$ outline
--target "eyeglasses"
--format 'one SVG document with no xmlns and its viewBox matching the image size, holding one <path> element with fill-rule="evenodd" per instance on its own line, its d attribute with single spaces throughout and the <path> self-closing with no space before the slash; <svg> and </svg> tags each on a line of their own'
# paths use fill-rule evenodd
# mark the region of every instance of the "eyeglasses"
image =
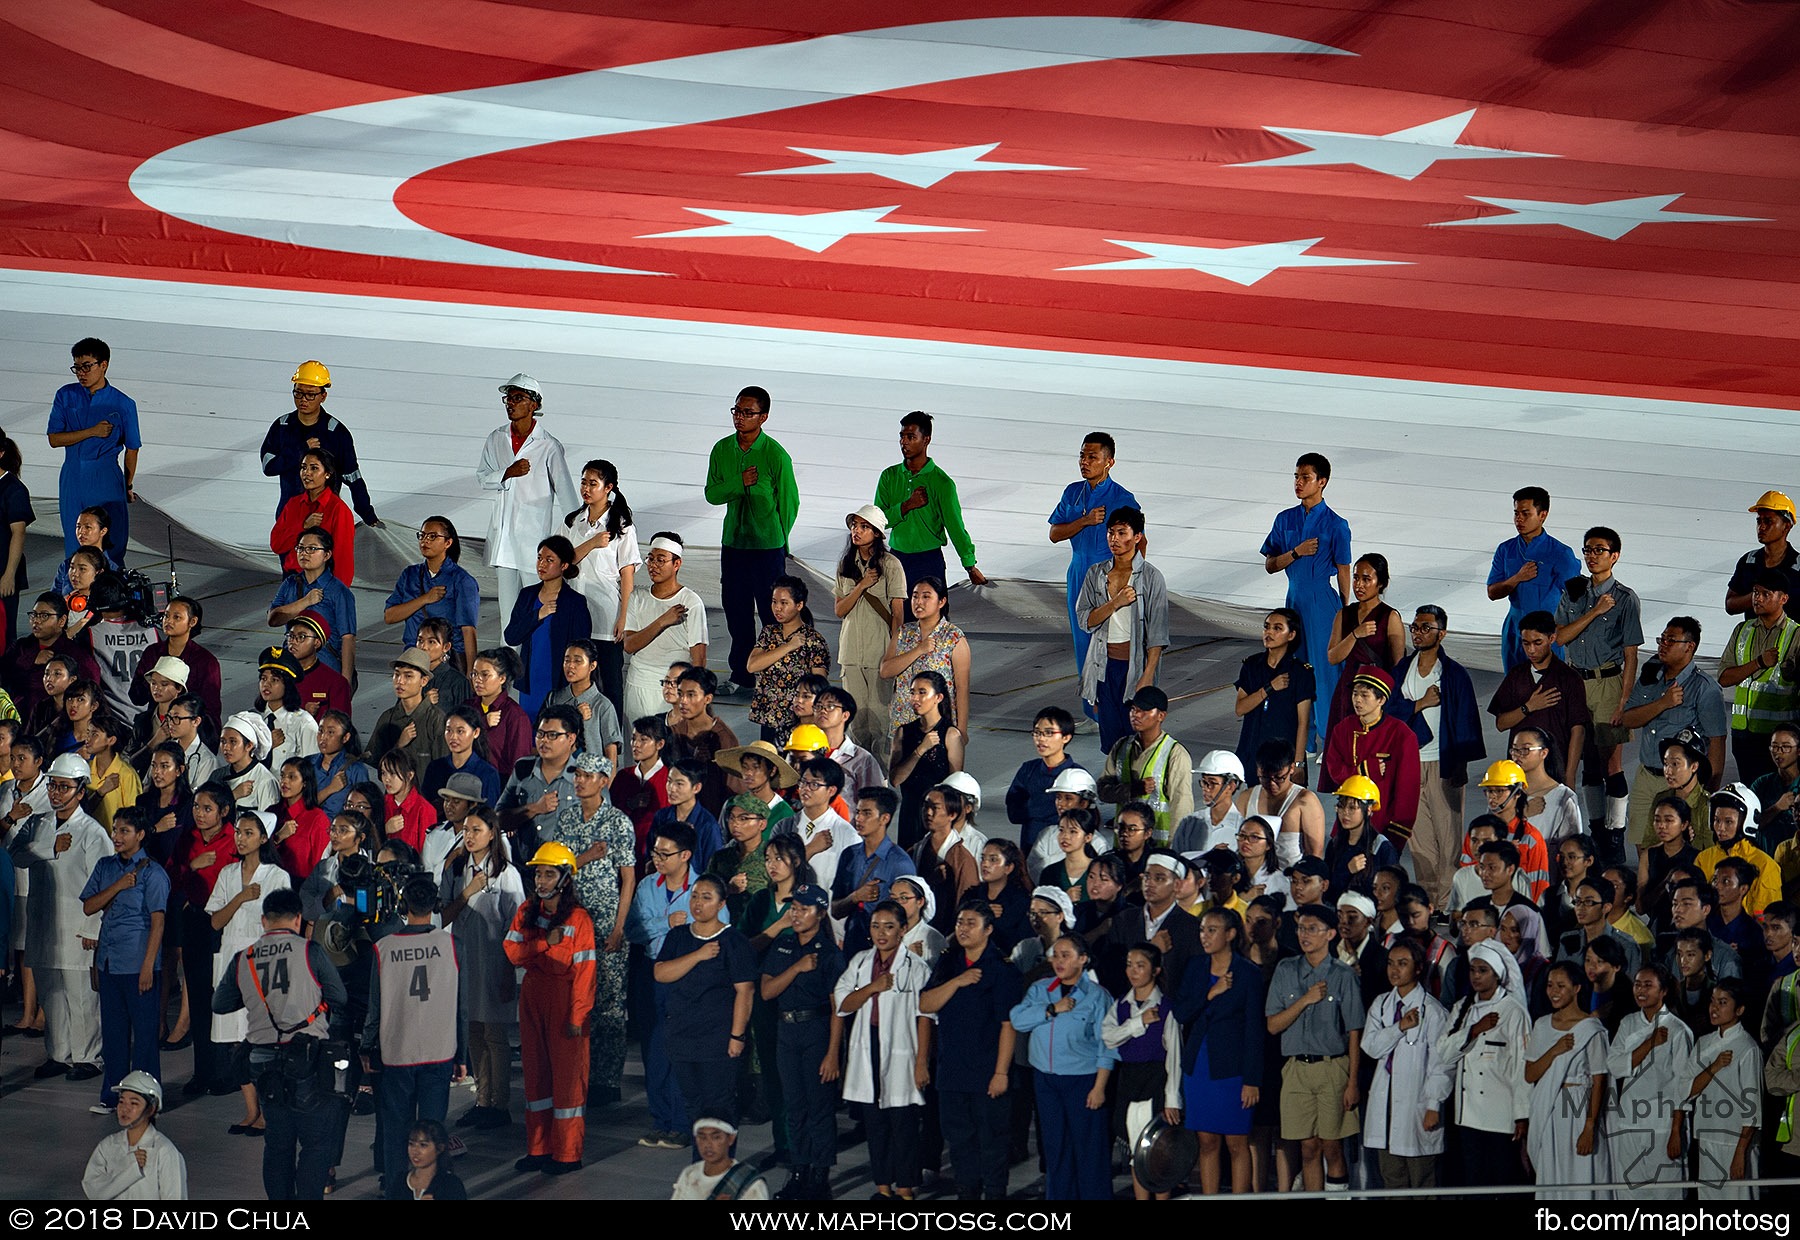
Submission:
<svg viewBox="0 0 1800 1240">
<path fill-rule="evenodd" d="M 87 373 L 103 363 L 93 361 L 72 364 L 69 368 L 71 372 L 79 375 Z"/>
<path fill-rule="evenodd" d="M 417 535 L 417 541 L 422 542 L 428 542 L 448 539 L 448 535 L 442 533 L 420 530 Z"/>
<path fill-rule="evenodd" d="M 1656 641 L 1657 645 L 1695 644 L 1693 640 L 1678 635 L 1674 636 L 1664 634 L 1657 637 Z"/>
<path fill-rule="evenodd" d="M 660 849 L 652 849 L 650 855 L 655 858 L 661 860 L 670 860 L 680 855 L 680 850 Z"/>
<path fill-rule="evenodd" d="M 297 387 L 292 390 L 292 396 L 297 400 L 309 400 L 322 399 L 326 394 L 322 391 L 307 391 Z"/>
<path fill-rule="evenodd" d="M 1613 550 L 1610 546 L 1602 545 L 1593 545 L 1591 544 L 1582 546 L 1582 553 L 1585 555 L 1595 555 L 1612 554 Z"/>
<path fill-rule="evenodd" d="M 1548 747 L 1541 745 L 1531 745 L 1515 744 L 1508 749 L 1509 754 L 1516 756 L 1523 756 L 1531 753 L 1545 750 Z"/>
<path fill-rule="evenodd" d="M 1778 742 L 1772 741 L 1768 747 L 1772 752 L 1794 751 L 1797 747 L 1793 742 Z M 37 618 L 40 613 L 33 612 L 31 614 L 33 618 Z"/>
<path fill-rule="evenodd" d="M 573 736 L 572 732 L 561 730 L 538 728 L 535 733 L 535 736 L 540 739 L 550 739 Z"/>
<path fill-rule="evenodd" d="M 171 712 L 164 717 L 168 722 L 179 722 L 194 721 L 198 720 L 199 716 L 191 714 L 178 714 Z"/>
<path fill-rule="evenodd" d="M 1060 730 L 1053 728 L 1035 728 L 1030 732 L 1033 738 L 1049 739 L 1058 737 L 1064 735 Z"/>
<path fill-rule="evenodd" d="M 728 410 L 734 418 L 750 418 L 766 416 L 764 411 L 752 408 L 748 409 L 738 407 L 734 405 Z"/>
<path fill-rule="evenodd" d="M 535 394 L 525 391 L 513 390 L 502 394 L 502 403 L 510 405 L 526 401 L 534 401 L 538 399 Z"/>
<path fill-rule="evenodd" d="M 1584 899 L 1578 898 L 1571 902 L 1574 907 L 1581 908 L 1586 908 L 1602 906 L 1604 901 L 1592 897 Z"/>
<path fill-rule="evenodd" d="M 306 554 L 323 553 L 324 549 L 322 545 L 314 543 L 315 544 L 296 544 L 295 549 L 297 553 Z"/>
<path fill-rule="evenodd" d="M 61 618 L 57 612 L 46 610 L 34 609 L 28 613 L 28 618 L 32 620 L 52 620 Z"/>
<path fill-rule="evenodd" d="M 811 777 L 800 779 L 797 787 L 804 789 L 817 789 L 826 787 L 827 785 L 824 781 Z M 930 810 L 930 805 L 925 808 Z"/>
<path fill-rule="evenodd" d="M 1427 632 L 1438 631 L 1440 627 L 1433 623 L 1421 623 L 1415 622 L 1409 625 L 1410 630 L 1414 632 Z"/>
</svg>

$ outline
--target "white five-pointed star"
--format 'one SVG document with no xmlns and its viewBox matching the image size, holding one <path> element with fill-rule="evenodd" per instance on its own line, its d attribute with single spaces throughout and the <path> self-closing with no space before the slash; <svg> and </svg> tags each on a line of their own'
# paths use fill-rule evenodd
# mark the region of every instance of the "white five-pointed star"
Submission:
<svg viewBox="0 0 1800 1240">
<path fill-rule="evenodd" d="M 962 172 L 1038 171 L 1082 170 L 1072 167 L 981 160 L 1001 144 L 997 143 L 902 154 L 789 147 L 793 151 L 831 162 L 820 164 L 745 173 L 749 176 L 867 174 L 919 188 L 931 187 L 952 175 Z"/>
<path fill-rule="evenodd" d="M 1140 252 L 1148 257 L 1065 268 L 1061 270 L 1196 270 L 1248 287 L 1286 267 L 1333 267 L 1379 265 L 1412 265 L 1408 263 L 1307 254 L 1308 250 L 1324 238 L 1312 239 L 1219 248 L 1154 242 L 1109 239 L 1109 243 Z"/>
<path fill-rule="evenodd" d="M 639 239 L 683 237 L 771 237 L 818 254 L 849 236 L 865 234 L 982 231 L 977 229 L 888 222 L 883 218 L 900 207 L 888 206 L 849 210 L 797 214 L 690 208 L 683 209 L 721 221 L 718 225 L 654 234 L 640 235 Z"/>
<path fill-rule="evenodd" d="M 1452 116 L 1385 134 L 1372 135 L 1265 126 L 1265 129 L 1306 147 L 1308 151 L 1230 166 L 1248 167 L 1352 165 L 1410 181 L 1439 161 L 1502 158 L 1559 158 L 1549 154 L 1456 144 L 1475 114 L 1475 108 Z"/>
<path fill-rule="evenodd" d="M 1559 225 L 1611 240 L 1619 240 L 1644 223 L 1683 222 L 1759 222 L 1767 218 L 1693 213 L 1664 210 L 1680 198 L 1681 193 L 1614 200 L 1588 204 L 1536 200 L 1472 197 L 1474 201 L 1506 209 L 1511 214 L 1486 216 L 1437 222 L 1434 226 L 1499 225 Z"/>
</svg>

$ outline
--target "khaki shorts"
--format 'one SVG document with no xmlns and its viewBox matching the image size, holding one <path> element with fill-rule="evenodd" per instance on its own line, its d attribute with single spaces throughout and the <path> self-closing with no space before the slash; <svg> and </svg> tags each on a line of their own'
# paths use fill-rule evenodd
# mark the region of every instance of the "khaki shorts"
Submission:
<svg viewBox="0 0 1800 1240">
<path fill-rule="evenodd" d="M 1356 1135 L 1361 1129 L 1355 1110 L 1346 1112 L 1343 1106 L 1343 1093 L 1349 1081 L 1349 1059 L 1346 1055 L 1314 1063 L 1291 1059 L 1283 1066 L 1280 1102 L 1282 1140 L 1302 1140 L 1315 1137 L 1330 1140 Z"/>
<path fill-rule="evenodd" d="M 1625 687 L 1623 674 L 1585 681 L 1585 698 L 1592 720 L 1592 734 L 1596 745 L 1602 752 L 1614 746 L 1626 743 L 1631 735 L 1630 729 L 1612 726 L 1609 722 L 1622 699 Z M 1575 762 L 1565 759 L 1565 767 L 1572 768 Z"/>
</svg>

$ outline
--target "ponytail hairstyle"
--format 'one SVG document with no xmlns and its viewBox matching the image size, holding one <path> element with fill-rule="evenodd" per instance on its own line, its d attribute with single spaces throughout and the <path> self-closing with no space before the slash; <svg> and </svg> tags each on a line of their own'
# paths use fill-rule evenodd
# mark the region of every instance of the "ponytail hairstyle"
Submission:
<svg viewBox="0 0 1800 1240">
<path fill-rule="evenodd" d="M 618 538 L 633 521 L 632 511 L 624 495 L 618 488 L 618 473 L 616 467 L 609 461 L 602 459 L 591 459 L 583 467 L 581 473 L 594 472 L 612 491 L 606 515 L 606 532 L 613 538 Z M 585 503 L 570 512 L 564 518 L 565 528 L 571 528 L 576 517 L 582 514 L 586 507 Z"/>
</svg>

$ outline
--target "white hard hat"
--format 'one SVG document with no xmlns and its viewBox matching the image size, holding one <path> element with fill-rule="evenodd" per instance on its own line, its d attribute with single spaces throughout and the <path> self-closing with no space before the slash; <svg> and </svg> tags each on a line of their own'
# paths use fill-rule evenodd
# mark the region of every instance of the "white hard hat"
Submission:
<svg viewBox="0 0 1800 1240">
<path fill-rule="evenodd" d="M 956 789 L 970 799 L 978 810 L 981 802 L 981 789 L 979 783 L 971 776 L 963 771 L 956 771 L 944 778 L 940 784 Z"/>
<path fill-rule="evenodd" d="M 1760 800 L 1746 784 L 1739 782 L 1724 786 L 1709 798 L 1710 804 L 1717 806 L 1721 801 L 1737 803 L 1741 807 L 1743 816 L 1741 834 L 1747 839 L 1754 839 L 1761 808 Z"/>
<path fill-rule="evenodd" d="M 1245 781 L 1245 772 L 1241 762 L 1233 752 L 1216 748 L 1205 753 L 1194 769 L 1195 775 L 1225 776 L 1235 779 L 1241 784 Z"/>
<path fill-rule="evenodd" d="M 531 392 L 542 402 L 544 394 L 540 382 L 528 374 L 520 372 L 498 386 L 498 390 L 503 393 L 511 389 L 519 389 Z"/>
<path fill-rule="evenodd" d="M 1084 769 L 1071 767 L 1060 772 L 1048 790 L 1052 793 L 1073 793 L 1097 799 L 1097 786 L 1094 776 Z"/>
<path fill-rule="evenodd" d="M 90 768 L 86 760 L 74 752 L 59 754 L 51 763 L 47 773 L 49 777 L 80 781 L 85 784 L 90 779 Z"/>
<path fill-rule="evenodd" d="M 134 1070 L 126 1075 L 116 1087 L 118 1091 L 127 1091 L 139 1094 L 149 1100 L 158 1111 L 162 1110 L 163 1098 L 162 1088 L 154 1076 L 143 1070 Z"/>
</svg>

